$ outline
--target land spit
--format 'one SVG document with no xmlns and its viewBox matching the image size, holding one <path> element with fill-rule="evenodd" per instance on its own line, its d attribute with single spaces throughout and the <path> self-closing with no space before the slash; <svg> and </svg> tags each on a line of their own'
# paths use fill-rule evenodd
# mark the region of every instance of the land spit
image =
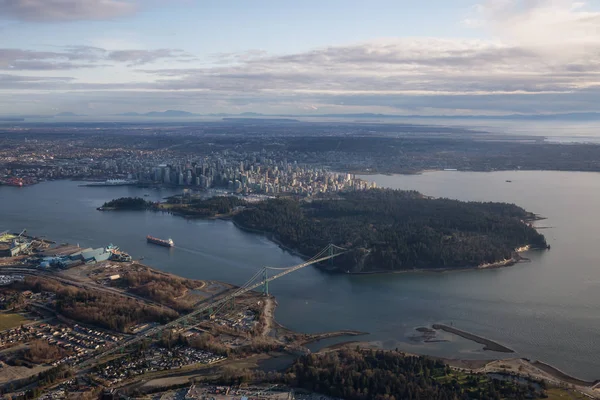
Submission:
<svg viewBox="0 0 600 400">
<path fill-rule="evenodd" d="M 442 330 L 456 335 L 464 338 L 484 345 L 484 350 L 494 351 L 498 352 L 507 353 L 514 353 L 514 350 L 488 339 L 466 332 L 446 325 L 440 324 L 434 324 L 431 328 L 438 330 Z"/>
</svg>

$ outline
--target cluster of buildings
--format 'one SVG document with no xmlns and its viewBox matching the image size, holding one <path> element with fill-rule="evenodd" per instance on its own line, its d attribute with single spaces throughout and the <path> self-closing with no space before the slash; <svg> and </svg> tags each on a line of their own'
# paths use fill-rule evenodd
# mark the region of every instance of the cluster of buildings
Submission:
<svg viewBox="0 0 600 400">
<path fill-rule="evenodd" d="M 121 251 L 115 246 L 111 244 L 105 247 L 99 248 L 74 249 L 77 251 L 66 251 L 62 254 L 50 255 L 41 258 L 39 264 L 39 268 L 48 268 L 52 267 L 59 268 L 67 268 L 83 264 L 92 264 L 110 260 L 115 261 L 131 261 L 131 257 L 127 254 Z"/>
<path fill-rule="evenodd" d="M 264 194 L 296 194 L 309 196 L 313 194 L 343 190 L 361 190 L 372 188 L 374 184 L 357 178 L 353 175 L 333 173 L 322 164 L 323 158 L 311 157 L 301 152 L 279 152 L 271 150 L 247 151 L 238 146 L 235 150 L 206 150 L 197 153 L 179 146 L 177 151 L 168 148 L 146 149 L 128 149 L 97 142 L 95 137 L 65 143 L 36 139 L 24 142 L 17 140 L 5 150 L 0 150 L 0 183 L 20 186 L 55 179 L 79 179 L 95 181 L 139 183 L 191 187 L 202 189 L 213 188 L 225 188 L 232 192 Z M 328 155 L 328 161 L 333 159 Z M 340 165 L 336 162 L 330 165 Z"/>
<path fill-rule="evenodd" d="M 64 179 L 101 179 L 109 177 L 118 178 L 141 169 L 151 152 L 130 149 L 126 146 L 121 146 L 117 143 L 108 146 L 104 138 L 91 135 L 87 137 L 59 137 L 48 135 L 55 129 L 47 126 L 41 133 L 28 135 L 22 132 L 4 136 L 0 150 L 0 185 L 23 186 L 49 180 Z M 59 134 L 62 128 L 56 128 Z"/>
<path fill-rule="evenodd" d="M 0 275 L 0 286 L 6 286 L 10 285 L 15 282 L 21 281 L 21 283 L 24 279 L 24 275 Z"/>
<path fill-rule="evenodd" d="M 55 326 L 47 324 L 40 324 L 35 334 L 36 338 L 47 340 L 49 344 L 58 346 L 69 351 L 71 355 L 55 362 L 54 366 L 63 363 L 75 363 L 99 349 L 103 347 L 110 346 L 120 341 L 123 337 L 110 333 L 102 332 L 98 330 L 84 327 L 76 325 L 72 328 L 65 325 L 61 325 Z"/>
<path fill-rule="evenodd" d="M 22 343 L 26 343 L 36 340 L 45 340 L 51 345 L 57 346 L 65 350 L 69 355 L 53 363 L 54 366 L 64 363 L 74 363 L 103 347 L 113 345 L 122 339 L 122 336 L 76 325 L 72 328 L 63 324 L 55 324 L 41 323 L 20 328 L 15 328 L 0 333 L 0 348 L 10 347 Z"/>
<path fill-rule="evenodd" d="M 370 182 L 357 178 L 352 174 L 330 172 L 324 168 L 304 165 L 300 165 L 296 162 L 289 163 L 286 159 L 279 160 L 254 154 L 247 155 L 241 154 L 233 154 L 227 152 L 232 158 L 224 158 L 221 154 L 199 160 L 182 164 L 163 164 L 153 168 L 150 178 L 153 183 L 194 187 L 205 189 L 212 187 L 221 187 L 233 192 L 248 194 L 252 193 L 263 194 L 294 194 L 310 196 L 319 193 L 346 191 L 364 190 L 376 187 L 375 183 Z"/>
<path fill-rule="evenodd" d="M 215 324 L 228 327 L 233 329 L 245 331 L 252 331 L 257 323 L 256 316 L 254 312 L 250 310 L 244 310 L 231 315 L 220 317 L 216 317 L 213 321 Z"/>
<path fill-rule="evenodd" d="M 48 392 L 47 392 L 40 396 L 37 400 L 63 400 L 76 399 L 97 398 L 97 396 L 92 394 L 97 393 L 97 389 L 96 383 L 93 382 L 89 376 L 77 376 L 61 383 Z M 100 397 L 103 399 L 106 397 Z"/>
<path fill-rule="evenodd" d="M 205 400 L 256 400 L 294 400 L 294 392 L 287 388 L 279 385 L 259 386 L 248 386 L 244 388 L 239 388 L 227 386 L 203 386 L 191 385 L 185 392 L 184 399 Z"/>
<path fill-rule="evenodd" d="M 102 370 L 98 373 L 98 377 L 113 385 L 129 378 L 151 372 L 182 368 L 188 365 L 197 364 L 211 364 L 225 359 L 225 357 L 216 355 L 207 351 L 181 346 L 177 346 L 169 350 L 165 348 L 159 347 L 153 348 L 144 352 L 141 356 L 134 359 L 120 358 L 103 365 Z"/>
</svg>

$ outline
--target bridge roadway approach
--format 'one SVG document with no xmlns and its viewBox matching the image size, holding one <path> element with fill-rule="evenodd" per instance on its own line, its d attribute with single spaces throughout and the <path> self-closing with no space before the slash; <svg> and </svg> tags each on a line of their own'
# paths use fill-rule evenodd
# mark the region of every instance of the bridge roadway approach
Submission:
<svg viewBox="0 0 600 400">
<path fill-rule="evenodd" d="M 169 323 L 155 327 L 141 333 L 117 346 L 112 347 L 93 357 L 83 361 L 74 366 L 80 370 L 89 368 L 102 363 L 102 359 L 123 349 L 159 334 L 166 329 L 173 328 L 184 323 L 190 319 L 206 312 L 210 312 L 212 314 L 214 310 L 237 297 L 262 286 L 265 294 L 268 294 L 268 283 L 284 276 L 290 273 L 314 264 L 335 258 L 347 252 L 347 250 L 334 245 L 330 244 L 316 255 L 305 262 L 298 265 L 286 268 L 273 268 L 265 267 L 260 270 L 247 282 L 232 293 L 229 293 L 218 299 L 202 305 L 195 310 Z M 268 270 L 280 270 L 280 272 L 268 278 Z"/>
<path fill-rule="evenodd" d="M 23 267 L 0 267 L 0 274 L 5 273 L 33 276 L 46 277 L 62 283 L 84 289 L 88 289 L 101 291 L 138 300 L 150 305 L 151 305 L 161 308 L 169 308 L 162 304 L 135 294 L 116 289 L 91 282 L 85 282 L 69 277 L 59 276 L 49 271 Z"/>
</svg>

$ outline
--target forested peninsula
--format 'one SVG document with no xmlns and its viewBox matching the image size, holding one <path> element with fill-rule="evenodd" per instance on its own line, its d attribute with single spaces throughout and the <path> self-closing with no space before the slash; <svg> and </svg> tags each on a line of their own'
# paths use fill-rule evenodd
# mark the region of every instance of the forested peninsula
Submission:
<svg viewBox="0 0 600 400">
<path fill-rule="evenodd" d="M 388 272 L 421 269 L 455 269 L 502 263 L 507 264 L 518 260 L 516 249 L 528 246 L 532 248 L 547 248 L 546 239 L 529 224 L 537 216 L 513 204 L 489 202 L 468 202 L 439 198 L 430 198 L 417 192 L 382 189 L 340 193 L 333 197 L 314 198 L 310 200 L 298 200 L 286 198 L 273 199 L 247 207 L 233 217 L 234 222 L 242 228 L 267 234 L 283 245 L 305 255 L 314 255 L 331 243 L 351 251 L 335 259 L 335 263 L 326 267 L 340 272 L 357 273 Z"/>
<path fill-rule="evenodd" d="M 150 202 L 138 197 L 123 197 L 121 198 L 115 199 L 104 203 L 98 210 L 103 211 L 131 210 L 145 210 L 153 207 L 154 203 Z"/>
</svg>

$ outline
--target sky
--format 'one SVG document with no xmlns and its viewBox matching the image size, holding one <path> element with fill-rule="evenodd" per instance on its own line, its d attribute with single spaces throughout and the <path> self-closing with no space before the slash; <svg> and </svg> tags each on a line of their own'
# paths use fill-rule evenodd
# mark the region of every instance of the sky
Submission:
<svg viewBox="0 0 600 400">
<path fill-rule="evenodd" d="M 91 115 L 110 115 L 125 112 L 143 112 L 176 109 L 202 114 L 251 112 L 306 115 L 356 113 L 380 113 L 400 115 L 494 115 L 596 112 L 600 96 L 600 0 L 581 1 L 561 0 L 232 0 L 0 0 L 0 115 L 50 115 L 63 112 Z"/>
</svg>

